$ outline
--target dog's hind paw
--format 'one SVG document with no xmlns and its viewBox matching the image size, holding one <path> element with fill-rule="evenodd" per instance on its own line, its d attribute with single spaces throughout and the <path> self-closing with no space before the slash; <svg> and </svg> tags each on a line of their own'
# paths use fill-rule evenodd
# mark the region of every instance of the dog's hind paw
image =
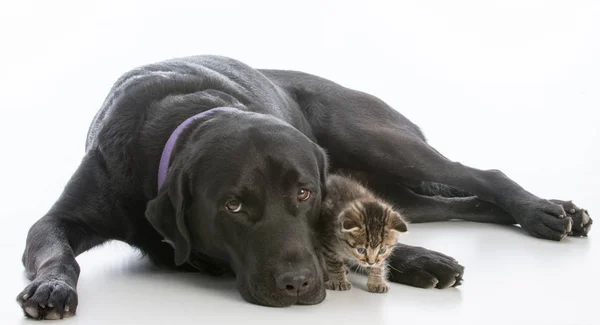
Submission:
<svg viewBox="0 0 600 325">
<path fill-rule="evenodd" d="M 23 310 L 26 317 L 40 320 L 44 319 L 53 320 L 74 315 L 76 310 L 78 301 L 77 294 L 74 288 L 63 280 L 55 279 L 36 279 L 21 292 L 17 297 L 17 301 Z"/>
<path fill-rule="evenodd" d="M 512 211 L 509 211 L 515 218 L 524 230 L 533 236 L 538 238 L 559 241 L 568 235 L 572 231 L 573 225 L 573 220 L 566 212 L 561 204 L 542 199 L 537 199 L 529 201 L 524 201 L 520 204 L 514 206 Z"/>
<path fill-rule="evenodd" d="M 571 218 L 573 222 L 571 231 L 567 234 L 570 236 L 587 236 L 592 227 L 593 221 L 590 217 L 588 212 L 586 209 L 582 209 L 576 206 L 572 201 L 550 200 L 550 201 L 563 207 L 567 214 L 567 216 Z"/>
</svg>

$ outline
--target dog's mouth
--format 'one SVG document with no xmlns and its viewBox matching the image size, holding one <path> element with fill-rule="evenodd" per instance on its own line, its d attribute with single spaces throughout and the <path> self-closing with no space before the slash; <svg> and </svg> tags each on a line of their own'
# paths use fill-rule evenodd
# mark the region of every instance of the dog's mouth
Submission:
<svg viewBox="0 0 600 325">
<path fill-rule="evenodd" d="M 269 307 L 280 307 L 278 308 L 289 307 L 295 305 L 315 305 L 320 303 L 324 300 L 326 295 L 325 291 L 324 289 L 322 294 L 315 295 L 311 297 L 307 297 L 306 295 L 287 296 L 267 297 L 262 296 L 251 293 L 253 299 L 248 301 L 255 304 L 264 306 Z"/>
</svg>

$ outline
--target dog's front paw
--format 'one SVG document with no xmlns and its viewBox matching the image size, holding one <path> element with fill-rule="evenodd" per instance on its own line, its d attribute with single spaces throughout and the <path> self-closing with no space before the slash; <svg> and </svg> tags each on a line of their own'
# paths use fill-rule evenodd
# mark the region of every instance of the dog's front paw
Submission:
<svg viewBox="0 0 600 325">
<path fill-rule="evenodd" d="M 66 316 L 71 316 L 75 314 L 78 302 L 77 294 L 75 289 L 63 280 L 55 279 L 42 279 L 35 280 L 22 291 L 17 297 L 17 301 L 27 317 L 39 320 L 46 319 L 52 320 L 57 319 L 61 319 Z"/>
<path fill-rule="evenodd" d="M 325 284 L 327 289 L 329 290 L 340 291 L 346 291 L 351 289 L 351 284 L 347 281 L 341 281 L 331 280 Z"/>
<path fill-rule="evenodd" d="M 368 281 L 367 286 L 367 288 L 369 292 L 376 293 L 384 293 L 388 292 L 389 288 L 389 287 L 387 284 L 383 283 L 369 283 Z"/>
<path fill-rule="evenodd" d="M 422 288 L 436 288 L 441 289 L 459 286 L 462 282 L 464 267 L 451 257 L 438 252 L 419 247 L 410 246 L 399 243 L 397 247 L 389 258 L 389 271 L 388 276 L 390 281 L 409 285 Z"/>
<path fill-rule="evenodd" d="M 570 236 L 587 236 L 590 230 L 594 220 L 591 219 L 587 210 L 577 207 L 572 201 L 550 200 L 552 202 L 561 205 L 573 222 L 571 231 L 567 234 Z"/>
</svg>

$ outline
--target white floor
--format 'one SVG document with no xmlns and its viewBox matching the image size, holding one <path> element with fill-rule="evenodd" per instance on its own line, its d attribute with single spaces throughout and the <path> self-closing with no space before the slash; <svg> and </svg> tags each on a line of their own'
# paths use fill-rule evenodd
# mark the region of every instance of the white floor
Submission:
<svg viewBox="0 0 600 325">
<path fill-rule="evenodd" d="M 466 266 L 464 285 L 454 289 L 428 290 L 393 284 L 389 293 L 384 295 L 371 294 L 363 290 L 366 278 L 355 275 L 352 280 L 357 285 L 349 292 L 329 292 L 325 302 L 315 306 L 297 306 L 281 309 L 262 307 L 248 304 L 240 298 L 231 279 L 219 279 L 193 274 L 167 273 L 155 270 L 128 247 L 115 243 L 82 255 L 79 259 L 82 271 L 79 287 L 80 305 L 77 316 L 64 320 L 64 324 L 227 324 L 231 323 L 246 324 L 335 324 L 341 322 L 356 324 L 429 324 L 437 321 L 449 324 L 598 324 L 598 296 L 600 285 L 597 278 L 600 273 L 600 246 L 593 236 L 587 239 L 571 238 L 559 243 L 538 240 L 524 236 L 519 229 L 454 222 L 424 225 L 414 225 L 404 242 L 440 250 L 453 256 Z M 14 248 L 2 274 L 4 280 L 1 324 L 32 323 L 25 319 L 13 299 L 26 283 Z M 23 236 L 12 236 L 20 245 Z"/>
<path fill-rule="evenodd" d="M 0 164 L 0 249 L 1 265 L 0 324 L 28 324 L 14 299 L 27 283 L 20 260 L 28 227 L 49 209 L 81 158 L 88 125 L 115 79 L 131 67 L 176 56 L 207 53 L 233 56 L 253 66 L 304 70 L 377 95 L 421 126 L 432 144 L 449 158 L 479 168 L 498 168 L 535 194 L 546 198 L 571 199 L 589 210 L 592 218 L 599 219 L 600 167 L 600 37 L 600 1 L 547 2 L 534 0 L 389 2 L 385 4 L 307 1 L 300 6 L 289 7 L 288 2 L 242 1 L 145 1 L 134 4 L 122 2 L 50 2 L 40 1 L 3 2 L 0 9 Z M 231 280 L 209 278 L 194 274 L 169 274 L 154 269 L 135 252 L 120 243 L 112 243 L 79 256 L 82 272 L 78 288 L 80 300 L 78 315 L 61 324 L 224 324 L 546 324 L 575 325 L 600 324 L 600 230 L 592 229 L 589 238 L 568 238 L 558 243 L 530 238 L 517 228 L 454 222 L 412 226 L 402 241 L 441 251 L 458 259 L 466 267 L 464 284 L 455 289 L 429 291 L 395 284 L 387 295 L 374 295 L 361 290 L 362 277 L 352 278 L 358 285 L 350 292 L 333 292 L 318 306 L 277 309 L 249 305 L 239 297 Z"/>
</svg>

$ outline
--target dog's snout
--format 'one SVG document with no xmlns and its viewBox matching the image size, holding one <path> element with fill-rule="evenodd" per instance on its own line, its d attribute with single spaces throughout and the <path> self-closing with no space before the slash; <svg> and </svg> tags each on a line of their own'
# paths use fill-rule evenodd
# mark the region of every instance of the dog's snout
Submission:
<svg viewBox="0 0 600 325">
<path fill-rule="evenodd" d="M 284 290 L 288 294 L 296 296 L 297 295 L 301 295 L 307 292 L 311 286 L 313 279 L 313 273 L 306 269 L 298 271 L 292 271 L 283 273 L 276 277 L 276 284 L 279 289 Z"/>
</svg>

